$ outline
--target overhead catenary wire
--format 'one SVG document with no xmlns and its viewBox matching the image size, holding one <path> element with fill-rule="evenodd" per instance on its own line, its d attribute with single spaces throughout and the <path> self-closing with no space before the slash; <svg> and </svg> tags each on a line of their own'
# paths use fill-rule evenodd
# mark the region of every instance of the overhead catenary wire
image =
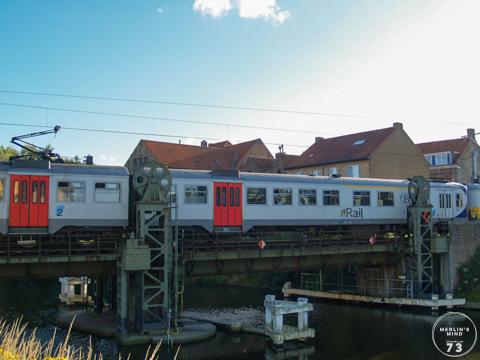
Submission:
<svg viewBox="0 0 480 360">
<path fill-rule="evenodd" d="M 93 100 L 110 101 L 123 102 L 144 103 L 179 106 L 198 107 L 232 110 L 268 112 L 304 115 L 329 116 L 334 117 L 359 118 L 370 119 L 390 119 L 382 116 L 375 116 L 330 112 L 305 111 L 286 109 L 278 109 L 261 107 L 239 106 L 186 102 L 172 101 L 158 100 L 138 99 L 118 97 L 91 96 L 74 94 L 56 93 L 11 90 L 5 89 L 0 89 L 0 93 L 5 93 L 21 95 L 31 95 L 42 96 L 59 97 L 83 99 Z"/>
<path fill-rule="evenodd" d="M 206 140 L 217 141 L 220 139 L 216 138 L 202 137 L 185 135 L 163 134 L 144 132 L 137 132 L 117 130 L 101 129 L 90 128 L 74 127 L 65 126 L 61 125 L 61 129 L 64 130 L 91 132 L 113 134 L 131 135 L 144 136 L 151 136 L 160 137 L 177 138 L 191 139 Z M 12 123 L 0 122 L 0 125 L 22 127 L 47 128 L 51 128 L 51 126 L 45 125 L 32 124 L 24 123 Z M 286 146 L 302 148 L 306 148 L 308 146 L 296 144 L 284 144 L 278 143 L 264 142 L 265 145 L 282 145 Z"/>
<path fill-rule="evenodd" d="M 218 126 L 242 128 L 262 130 L 277 131 L 300 133 L 304 134 L 306 133 L 313 134 L 336 135 L 334 134 L 311 130 L 303 130 L 283 128 L 268 127 L 262 126 L 227 123 L 193 120 L 172 118 L 154 115 L 146 115 L 132 114 L 108 112 L 94 111 L 80 109 L 64 108 L 35 105 L 0 102 L 0 106 L 7 106 L 25 108 L 39 109 L 47 111 L 47 118 L 48 120 L 49 111 L 56 111 L 76 113 L 105 116 L 114 117 L 119 117 L 152 120 L 169 121 L 174 122 L 187 123 Z"/>
</svg>

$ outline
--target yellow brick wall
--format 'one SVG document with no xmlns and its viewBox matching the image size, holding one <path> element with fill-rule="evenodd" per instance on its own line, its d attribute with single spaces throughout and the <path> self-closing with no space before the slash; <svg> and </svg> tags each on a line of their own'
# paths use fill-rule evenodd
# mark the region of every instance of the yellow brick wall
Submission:
<svg viewBox="0 0 480 360">
<path fill-rule="evenodd" d="M 403 179 L 417 175 L 429 177 L 429 164 L 421 152 L 402 128 L 397 127 L 387 139 L 379 146 L 370 159 L 370 177 L 375 178 Z"/>
</svg>

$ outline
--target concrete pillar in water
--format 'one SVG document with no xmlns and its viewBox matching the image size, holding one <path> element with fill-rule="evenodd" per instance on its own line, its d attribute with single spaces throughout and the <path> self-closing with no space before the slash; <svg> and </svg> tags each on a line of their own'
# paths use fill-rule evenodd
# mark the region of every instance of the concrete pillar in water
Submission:
<svg viewBox="0 0 480 360">
<path fill-rule="evenodd" d="M 303 330 L 308 328 L 308 312 L 304 311 L 298 314 L 298 328 L 299 330 Z M 308 302 L 308 298 L 297 298 L 297 303 L 300 304 L 307 304 Z"/>
</svg>

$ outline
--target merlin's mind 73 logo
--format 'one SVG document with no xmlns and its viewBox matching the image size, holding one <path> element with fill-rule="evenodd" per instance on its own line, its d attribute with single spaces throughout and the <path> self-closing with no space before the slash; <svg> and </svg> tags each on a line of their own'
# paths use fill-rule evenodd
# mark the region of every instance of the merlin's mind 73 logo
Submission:
<svg viewBox="0 0 480 360">
<path fill-rule="evenodd" d="M 451 357 L 458 357 L 463 356 L 470 352 L 475 346 L 477 339 L 477 330 L 473 321 L 465 314 L 458 312 L 448 312 L 437 319 L 432 329 L 432 339 L 435 346 L 442 354 Z"/>
</svg>

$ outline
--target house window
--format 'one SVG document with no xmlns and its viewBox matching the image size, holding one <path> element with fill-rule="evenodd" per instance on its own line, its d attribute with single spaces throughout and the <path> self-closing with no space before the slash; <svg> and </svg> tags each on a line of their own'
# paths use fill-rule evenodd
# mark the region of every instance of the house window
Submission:
<svg viewBox="0 0 480 360">
<path fill-rule="evenodd" d="M 392 192 L 378 192 L 377 205 L 380 206 L 394 206 L 394 193 Z"/>
<path fill-rule="evenodd" d="M 425 157 L 431 166 L 435 166 L 446 165 L 452 164 L 453 161 L 451 152 L 444 152 L 442 153 L 426 154 Z"/>
<path fill-rule="evenodd" d="M 459 193 L 457 193 L 456 196 L 456 207 L 458 208 L 462 208 L 463 206 L 463 199 L 461 194 Z"/>
<path fill-rule="evenodd" d="M 251 187 L 247 188 L 247 204 L 260 204 L 265 205 L 266 203 L 266 188 L 249 188 Z"/>
<path fill-rule="evenodd" d="M 315 176 L 319 176 L 320 175 L 320 171 L 317 169 L 315 170 L 314 170 L 312 174 Z"/>
<path fill-rule="evenodd" d="M 335 167 L 331 167 L 333 168 L 329 168 L 328 172 L 329 176 L 336 175 L 337 175 L 337 168 Z"/>
<path fill-rule="evenodd" d="M 96 202 L 120 202 L 120 183 L 95 183 L 95 189 L 94 198 Z"/>
<path fill-rule="evenodd" d="M 323 205 L 330 206 L 330 205 L 334 206 L 338 206 L 340 202 L 339 199 L 339 191 L 337 190 L 324 190 L 323 193 Z"/>
<path fill-rule="evenodd" d="M 292 205 L 292 189 L 290 188 L 274 188 L 273 195 L 274 204 L 277 205 Z"/>
<path fill-rule="evenodd" d="M 4 196 L 4 180 L 2 179 L 0 179 L 0 201 L 2 201 Z"/>
<path fill-rule="evenodd" d="M 316 205 L 317 200 L 316 199 L 316 190 L 314 189 L 299 189 L 299 205 Z"/>
<path fill-rule="evenodd" d="M 360 177 L 360 170 L 359 165 L 350 165 L 352 166 L 348 166 L 347 171 L 347 176 L 349 177 L 353 177 L 357 178 Z"/>
<path fill-rule="evenodd" d="M 58 182 L 57 187 L 57 198 L 58 202 L 85 202 L 85 184 L 82 182 Z"/>
<path fill-rule="evenodd" d="M 368 191 L 354 191 L 353 194 L 353 205 L 356 206 L 370 206 L 370 192 Z"/>
<path fill-rule="evenodd" d="M 206 204 L 207 202 L 207 186 L 193 185 L 189 185 L 185 186 L 185 203 L 194 204 Z"/>
</svg>

